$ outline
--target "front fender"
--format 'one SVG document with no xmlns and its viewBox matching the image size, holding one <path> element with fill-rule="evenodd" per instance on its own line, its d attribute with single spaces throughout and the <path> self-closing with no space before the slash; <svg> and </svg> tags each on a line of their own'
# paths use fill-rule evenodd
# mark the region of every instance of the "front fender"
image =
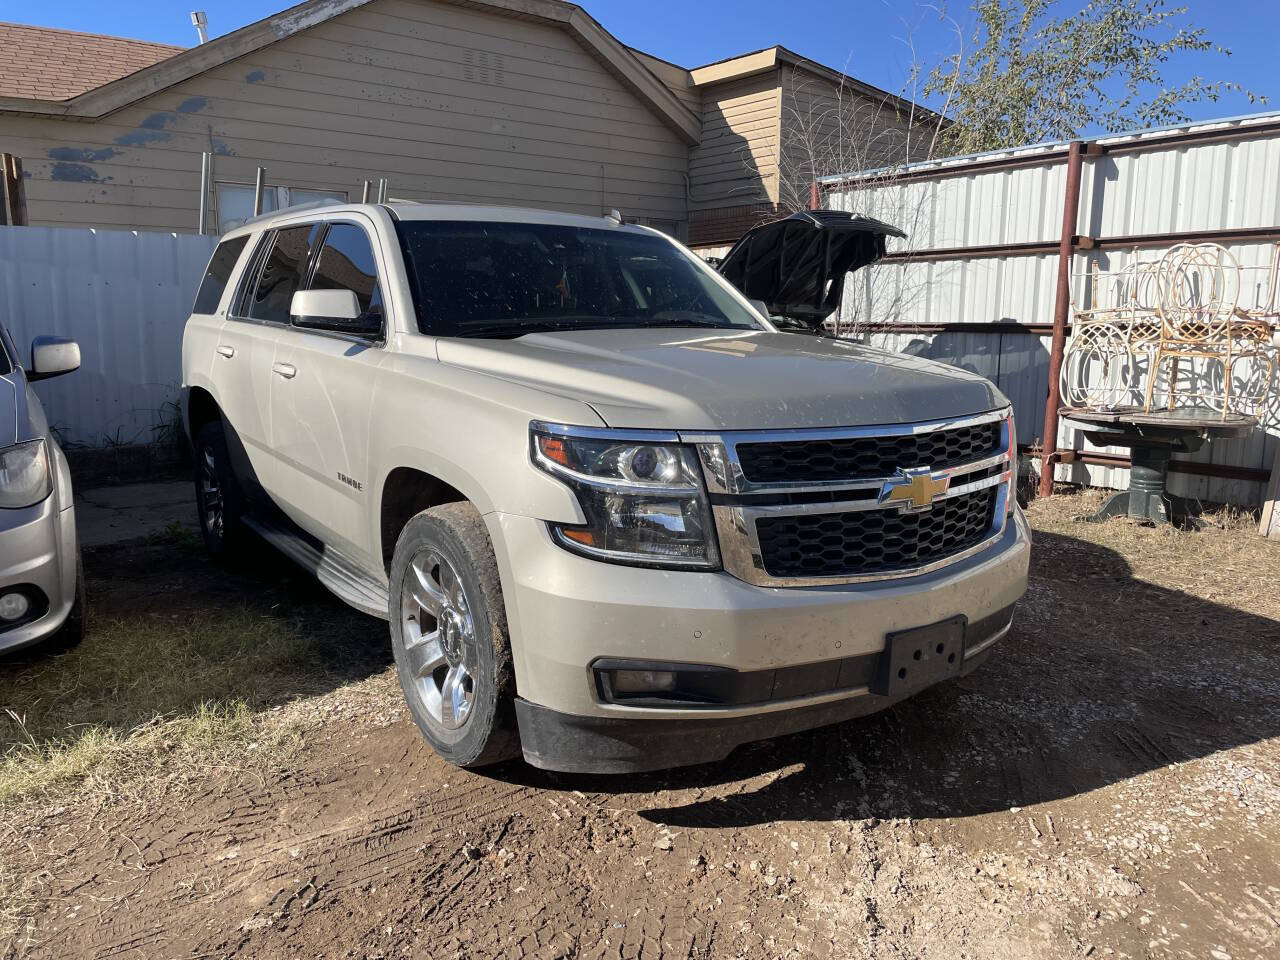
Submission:
<svg viewBox="0 0 1280 960">
<path fill-rule="evenodd" d="M 565 523 L 581 523 L 585 519 L 571 490 L 531 464 L 529 450 L 529 425 L 532 419 L 603 425 L 586 403 L 552 396 L 476 372 L 458 369 L 428 359 L 397 356 L 380 371 L 379 401 L 370 426 L 371 474 L 377 478 L 371 508 L 379 511 L 387 478 L 398 468 L 418 469 L 455 487 L 483 514 L 499 512 Z"/>
</svg>

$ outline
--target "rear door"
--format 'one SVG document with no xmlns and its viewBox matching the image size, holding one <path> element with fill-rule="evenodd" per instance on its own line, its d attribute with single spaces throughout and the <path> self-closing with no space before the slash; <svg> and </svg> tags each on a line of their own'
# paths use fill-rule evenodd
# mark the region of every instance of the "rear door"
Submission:
<svg viewBox="0 0 1280 960">
<path fill-rule="evenodd" d="M 240 275 L 238 268 L 242 260 L 251 258 L 256 238 L 249 233 L 220 241 L 213 252 L 196 296 L 190 316 L 183 330 L 182 361 L 184 385 L 208 388 L 214 385 L 214 373 L 221 373 L 219 360 L 224 358 L 219 353 L 220 337 L 228 312 L 227 299 L 234 300 L 236 292 L 232 286 L 230 297 L 226 295 L 232 278 Z"/>
<path fill-rule="evenodd" d="M 217 339 L 214 381 L 219 386 L 218 397 L 228 429 L 228 446 L 243 488 L 252 495 L 279 491 L 270 412 L 271 386 L 278 376 L 272 372 L 276 342 L 289 324 L 289 307 L 307 269 L 313 224 L 268 231 L 261 239 Z"/>
<path fill-rule="evenodd" d="M 293 327 L 276 343 L 271 390 L 273 442 L 277 457 L 278 481 L 289 496 L 281 505 L 297 525 L 371 570 L 382 568 L 377 545 L 372 542 L 369 520 L 369 427 L 379 366 L 383 363 L 387 320 L 380 279 L 385 273 L 375 258 L 372 223 L 355 217 L 326 225 L 315 236 L 316 252 L 307 285 L 310 289 L 345 289 L 354 291 L 363 314 L 382 319 L 381 333 L 366 337 Z"/>
</svg>

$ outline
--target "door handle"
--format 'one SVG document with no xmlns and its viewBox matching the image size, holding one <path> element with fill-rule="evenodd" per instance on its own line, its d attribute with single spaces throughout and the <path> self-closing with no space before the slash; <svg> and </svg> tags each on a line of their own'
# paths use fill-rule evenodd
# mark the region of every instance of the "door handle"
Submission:
<svg viewBox="0 0 1280 960">
<path fill-rule="evenodd" d="M 234 356 L 235 352 L 235 348 L 233 346 L 225 344 L 219 344 L 216 348 L 217 353 L 226 358 L 230 358 Z"/>
<path fill-rule="evenodd" d="M 281 362 L 276 362 L 272 364 L 273 372 L 287 379 L 293 378 L 297 374 L 297 369 L 293 364 Z"/>
</svg>

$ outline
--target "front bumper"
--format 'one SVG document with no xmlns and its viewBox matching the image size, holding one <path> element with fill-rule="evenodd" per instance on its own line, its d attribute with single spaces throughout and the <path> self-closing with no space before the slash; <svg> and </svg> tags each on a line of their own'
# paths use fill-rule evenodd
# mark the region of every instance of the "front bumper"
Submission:
<svg viewBox="0 0 1280 960">
<path fill-rule="evenodd" d="M 873 695 L 865 684 L 840 685 L 840 669 L 873 661 L 885 648 L 887 634 L 962 616 L 972 625 L 993 624 L 987 635 L 967 640 L 963 671 L 974 669 L 1009 626 L 991 620 L 1022 597 L 1026 587 L 1031 532 L 1018 510 L 992 547 L 944 568 L 911 578 L 819 587 L 759 587 L 725 574 L 643 569 L 599 562 L 576 556 L 555 545 L 540 521 L 496 513 L 487 517 L 501 568 L 519 695 L 517 710 L 526 760 L 556 770 L 610 772 L 662 768 L 719 759 L 739 744 L 874 712 L 902 698 Z M 743 704 L 704 706 L 637 706 L 607 702 L 600 696 L 591 664 L 601 658 L 706 665 L 746 672 L 774 671 L 773 694 L 766 700 Z"/>
<path fill-rule="evenodd" d="M 70 503 L 59 510 L 59 497 L 55 492 L 35 506 L 19 509 L 0 509 L 0 593 L 11 587 L 20 587 L 43 598 L 42 613 L 34 619 L 7 627 L 0 621 L 0 652 L 15 650 L 46 638 L 57 631 L 65 621 L 73 606 L 76 594 L 76 542 L 74 506 Z"/>
</svg>

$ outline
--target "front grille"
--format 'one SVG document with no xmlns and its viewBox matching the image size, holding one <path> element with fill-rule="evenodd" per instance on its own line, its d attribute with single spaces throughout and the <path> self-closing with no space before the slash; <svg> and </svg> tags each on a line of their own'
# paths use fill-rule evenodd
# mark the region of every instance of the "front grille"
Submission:
<svg viewBox="0 0 1280 960">
<path fill-rule="evenodd" d="M 898 468 L 928 467 L 939 470 L 985 458 L 999 452 L 1003 424 L 999 420 L 987 423 L 934 431 L 915 435 L 854 437 L 817 440 L 749 442 L 737 444 L 737 455 L 745 478 L 753 483 L 816 483 L 832 481 L 867 479 L 892 476 Z"/>
<path fill-rule="evenodd" d="M 780 578 L 848 577 L 908 570 L 939 561 L 980 543 L 992 530 L 998 486 L 937 501 L 929 512 L 902 515 L 895 508 L 757 518 L 756 528 L 763 564 L 769 576 Z"/>
</svg>

